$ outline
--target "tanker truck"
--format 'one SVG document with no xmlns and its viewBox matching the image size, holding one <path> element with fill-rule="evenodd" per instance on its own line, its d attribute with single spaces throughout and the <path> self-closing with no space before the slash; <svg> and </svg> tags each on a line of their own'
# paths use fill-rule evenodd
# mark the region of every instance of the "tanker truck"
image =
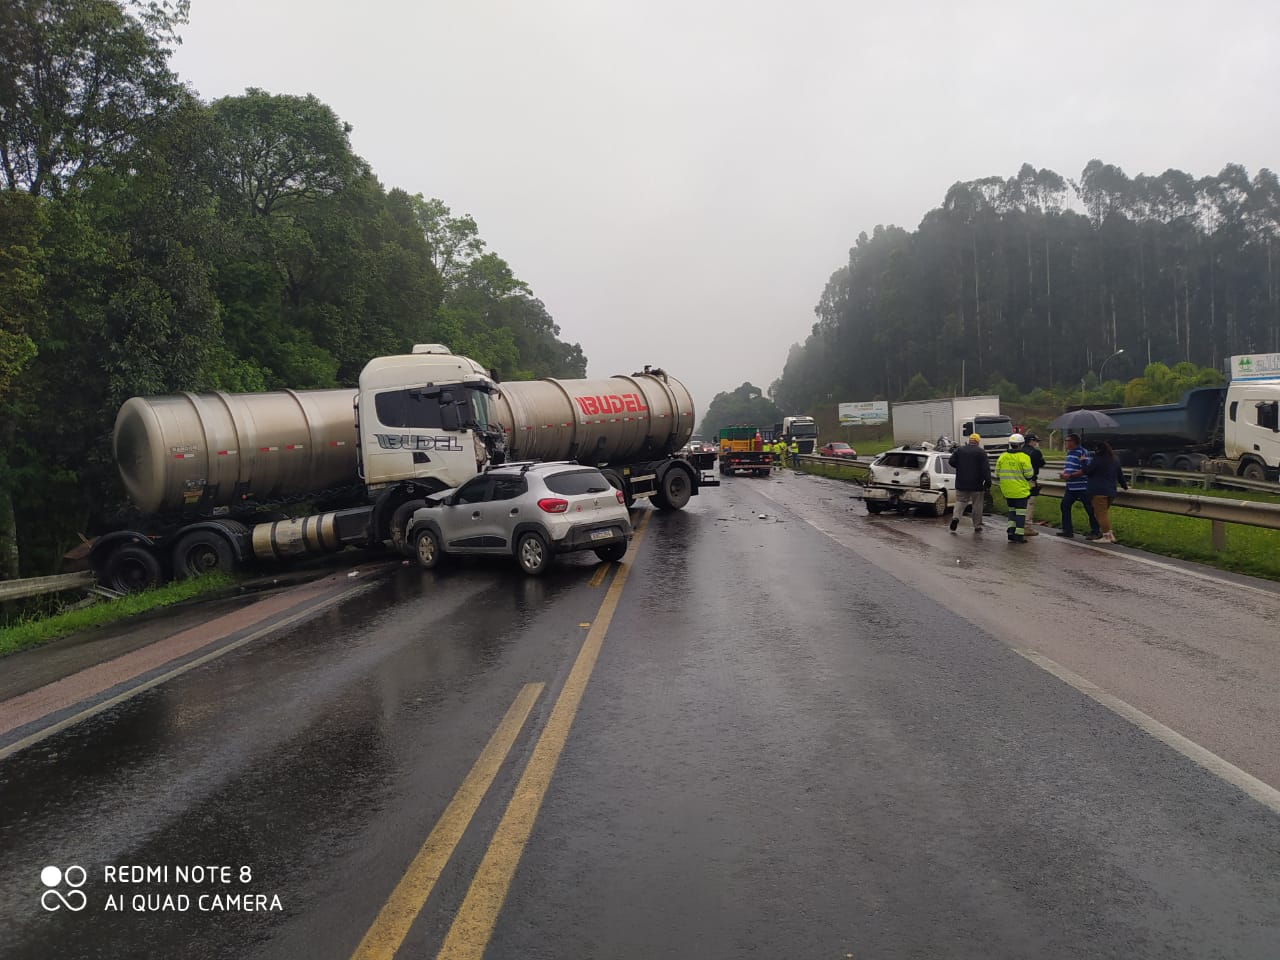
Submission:
<svg viewBox="0 0 1280 960">
<path fill-rule="evenodd" d="M 567 460 L 597 466 L 630 504 L 642 498 L 661 510 L 682 509 L 705 482 L 687 461 L 674 456 L 692 434 L 695 405 L 686 387 L 663 370 L 648 367 L 628 377 L 500 383 L 480 365 L 437 344 L 425 344 L 406 355 L 374 358 L 361 371 L 358 389 L 238 394 L 217 393 L 131 398 L 119 410 L 113 434 L 113 452 L 124 487 L 137 512 L 131 523 L 95 539 L 88 556 L 100 583 L 123 592 L 212 570 L 229 571 L 256 561 L 280 561 L 358 546 L 390 545 L 403 550 L 406 524 L 428 496 L 458 486 L 490 465 L 517 460 Z"/>
</svg>

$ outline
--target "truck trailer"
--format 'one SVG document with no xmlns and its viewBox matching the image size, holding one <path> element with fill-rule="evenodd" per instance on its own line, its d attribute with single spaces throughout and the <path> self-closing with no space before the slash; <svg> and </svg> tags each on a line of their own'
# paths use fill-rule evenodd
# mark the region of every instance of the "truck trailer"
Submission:
<svg viewBox="0 0 1280 960">
<path fill-rule="evenodd" d="M 1228 386 L 1192 388 L 1177 403 L 1104 410 L 1118 425 L 1089 429 L 1085 440 L 1107 440 L 1126 463 L 1161 469 L 1204 471 L 1235 475 L 1254 480 L 1276 479 L 1280 472 L 1280 354 L 1236 355 L 1230 361 Z"/>
<path fill-rule="evenodd" d="M 127 592 L 174 577 L 183 578 L 213 570 L 230 571 L 244 564 L 388 543 L 402 550 L 407 522 L 429 495 L 458 486 L 489 466 L 513 460 L 566 460 L 597 466 L 630 504 L 645 498 L 658 509 L 682 509 L 699 488 L 699 470 L 674 455 L 692 435 L 694 404 L 685 386 L 659 368 L 611 378 L 500 383 L 480 365 L 437 344 L 425 344 L 405 355 L 375 358 L 363 368 L 357 389 L 238 394 L 217 393 L 131 398 L 118 411 L 112 446 L 124 488 L 139 514 L 126 525 L 94 540 L 88 559 L 102 584 Z"/>
<path fill-rule="evenodd" d="M 1000 401 L 998 396 L 978 396 L 902 402 L 891 404 L 891 414 L 894 444 L 917 446 L 925 441 L 933 443 L 944 437 L 957 443 L 974 433 L 980 434 L 982 449 L 993 452 L 1009 450 L 1009 439 L 1014 429 L 1010 418 L 1000 414 Z"/>
</svg>

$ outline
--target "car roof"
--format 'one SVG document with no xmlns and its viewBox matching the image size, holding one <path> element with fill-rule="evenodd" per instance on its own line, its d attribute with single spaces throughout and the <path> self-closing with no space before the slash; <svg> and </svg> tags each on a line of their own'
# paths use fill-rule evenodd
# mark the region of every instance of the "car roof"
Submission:
<svg viewBox="0 0 1280 960">
<path fill-rule="evenodd" d="M 490 475 L 520 475 L 535 471 L 540 474 L 547 473 L 592 470 L 599 471 L 596 467 L 582 464 L 572 461 L 555 461 L 551 462 L 535 461 L 519 461 L 491 467 L 485 472 Z"/>
</svg>

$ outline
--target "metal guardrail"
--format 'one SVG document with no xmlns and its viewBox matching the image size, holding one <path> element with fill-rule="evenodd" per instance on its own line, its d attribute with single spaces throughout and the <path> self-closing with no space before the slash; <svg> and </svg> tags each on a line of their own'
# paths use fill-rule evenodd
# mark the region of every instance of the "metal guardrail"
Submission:
<svg viewBox="0 0 1280 960">
<path fill-rule="evenodd" d="M 1227 522 L 1280 530 L 1280 504 L 1215 497 L 1201 497 L 1193 495 L 1136 489 L 1120 490 L 1114 502 L 1114 506 L 1196 517 L 1217 522 Z M 1043 493 L 1060 498 L 1066 484 L 1061 481 L 1040 480 Z"/>
<path fill-rule="evenodd" d="M 94 574 L 90 571 L 6 581 L 0 581 L 0 602 L 8 601 L 67 590 L 91 587 L 94 583 Z"/>
</svg>

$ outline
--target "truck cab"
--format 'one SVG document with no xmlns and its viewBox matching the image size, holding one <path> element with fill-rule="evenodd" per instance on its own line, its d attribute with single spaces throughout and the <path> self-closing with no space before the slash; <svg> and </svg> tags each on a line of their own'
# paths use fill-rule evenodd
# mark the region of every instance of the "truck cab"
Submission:
<svg viewBox="0 0 1280 960">
<path fill-rule="evenodd" d="M 412 354 L 377 358 L 369 362 L 361 373 L 357 407 L 360 475 L 372 494 L 394 483 L 413 481 L 428 491 L 457 487 L 484 468 L 495 456 L 499 437 L 490 428 L 490 396 L 498 388 L 482 367 L 467 358 L 453 355 L 446 348 L 435 344 L 415 346 Z"/>
<path fill-rule="evenodd" d="M 1234 380 L 1228 385 L 1225 401 L 1223 440 L 1227 459 L 1239 462 L 1239 473 L 1249 479 L 1262 480 L 1275 478 L 1280 464 L 1280 378 L 1263 380 Z"/>
<path fill-rule="evenodd" d="M 813 454 L 817 445 L 818 429 L 814 418 L 807 416 L 792 416 L 784 418 L 782 425 L 783 438 L 789 443 L 796 442 L 801 454 Z"/>
<path fill-rule="evenodd" d="M 1007 451 L 1010 447 L 1009 439 L 1013 431 L 1011 418 L 1003 415 L 979 415 L 960 423 L 959 436 L 952 438 L 959 444 L 975 432 L 981 437 L 980 444 L 985 451 L 994 452 Z"/>
</svg>

